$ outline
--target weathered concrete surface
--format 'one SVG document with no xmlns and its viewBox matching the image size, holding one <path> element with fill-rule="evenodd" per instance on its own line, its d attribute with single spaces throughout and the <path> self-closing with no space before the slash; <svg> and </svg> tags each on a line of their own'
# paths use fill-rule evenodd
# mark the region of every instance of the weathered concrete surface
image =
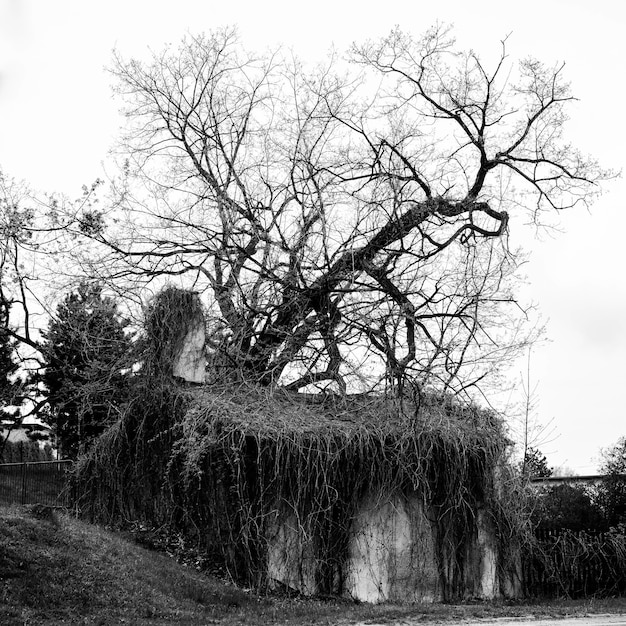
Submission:
<svg viewBox="0 0 626 626">
<path fill-rule="evenodd" d="M 356 512 L 351 526 L 346 560 L 342 567 L 343 581 L 336 571 L 336 592 L 355 600 L 376 604 L 384 602 L 409 603 L 437 602 L 443 600 L 443 591 L 436 555 L 435 536 L 421 497 L 416 493 L 407 497 L 368 494 Z M 315 595 L 319 591 L 316 579 L 320 564 L 313 530 L 295 512 L 283 509 L 275 511 L 275 517 L 267 522 L 267 575 L 270 586 L 285 585 L 307 596 Z M 500 584 L 497 568 L 498 555 L 495 530 L 489 522 L 489 516 L 479 509 L 476 516 L 475 534 L 465 547 L 465 597 L 490 600 L 500 596 Z"/>
<path fill-rule="evenodd" d="M 268 540 L 267 574 L 271 589 L 276 587 L 276 583 L 282 584 L 307 596 L 314 596 L 318 591 L 315 576 L 317 567 L 314 548 L 310 538 L 310 533 L 305 529 L 297 516 L 293 513 L 282 512 L 279 516 L 278 512 L 276 518 L 268 524 L 267 536 Z"/>
<path fill-rule="evenodd" d="M 204 323 L 204 319 L 198 319 L 194 326 L 186 335 L 179 353 L 173 365 L 173 375 L 179 377 L 188 382 L 197 383 L 204 383 L 206 375 L 205 340 L 206 342 Z"/>
<path fill-rule="evenodd" d="M 365 500 L 354 520 L 349 549 L 346 579 L 344 585 L 344 593 L 355 600 L 373 603 L 389 601 L 404 602 L 433 602 L 441 599 L 441 595 L 432 532 L 418 495 L 405 501 L 399 498 L 383 501 L 371 496 Z"/>
<path fill-rule="evenodd" d="M 498 547 L 496 538 L 497 534 L 488 514 L 482 509 L 477 509 L 475 522 L 476 526 L 473 538 L 466 547 L 465 562 L 465 593 L 467 598 L 479 598 L 483 600 L 492 600 L 500 596 L 500 579 L 498 575 Z M 511 597 L 519 597 L 518 594 Z"/>
</svg>

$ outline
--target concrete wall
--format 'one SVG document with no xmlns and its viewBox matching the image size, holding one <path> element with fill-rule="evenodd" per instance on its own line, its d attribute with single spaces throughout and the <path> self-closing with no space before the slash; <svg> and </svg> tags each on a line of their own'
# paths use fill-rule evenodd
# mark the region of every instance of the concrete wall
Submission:
<svg viewBox="0 0 626 626">
<path fill-rule="evenodd" d="M 347 559 L 343 566 L 343 582 L 337 591 L 355 600 L 373 603 L 390 602 L 435 602 L 443 600 L 442 582 L 437 559 L 434 531 L 421 498 L 415 494 L 407 498 L 366 497 L 354 516 L 348 547 Z M 271 586 L 285 585 L 306 595 L 315 595 L 318 591 L 316 580 L 317 567 L 315 542 L 312 534 L 293 512 L 278 513 L 268 527 L 268 562 L 267 571 Z M 486 511 L 478 510 L 475 519 L 475 531 L 466 544 L 462 571 L 464 595 L 468 598 L 491 599 L 500 596 L 501 590 L 495 529 Z M 506 596 L 518 597 L 521 591 L 515 584 L 515 571 L 501 583 Z"/>
<path fill-rule="evenodd" d="M 416 495 L 407 500 L 398 498 L 388 499 L 369 497 L 364 501 L 355 518 L 349 545 L 349 556 L 346 566 L 347 574 L 343 592 L 355 600 L 376 603 L 388 601 L 407 602 L 430 602 L 442 600 L 432 531 L 420 498 Z"/>
<path fill-rule="evenodd" d="M 495 529 L 488 515 L 485 510 L 479 509 L 476 513 L 474 533 L 466 547 L 464 574 L 464 580 L 465 598 L 470 599 L 494 599 L 500 595 L 500 583 L 498 573 L 498 552 Z"/>
<path fill-rule="evenodd" d="M 205 335 L 204 318 L 198 318 L 191 329 L 185 337 L 181 349 L 174 362 L 173 369 L 173 375 L 182 379 L 188 382 L 199 383 L 204 383 L 206 376 Z"/>
<path fill-rule="evenodd" d="M 280 585 L 284 585 L 305 595 L 312 596 L 318 593 L 316 578 L 317 563 L 312 535 L 299 518 L 293 511 L 276 511 L 273 518 L 268 522 L 266 534 L 268 543 L 267 564 L 267 574 L 270 588 L 275 588 Z"/>
</svg>

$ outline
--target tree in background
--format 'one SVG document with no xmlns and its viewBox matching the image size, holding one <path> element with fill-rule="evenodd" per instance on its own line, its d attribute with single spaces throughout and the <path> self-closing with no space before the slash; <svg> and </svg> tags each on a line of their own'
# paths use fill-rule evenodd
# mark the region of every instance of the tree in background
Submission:
<svg viewBox="0 0 626 626">
<path fill-rule="evenodd" d="M 0 166 L 0 301 L 5 308 L 5 313 L 11 316 L 11 324 L 4 324 L 4 331 L 15 340 L 15 346 L 21 366 L 27 369 L 36 369 L 38 365 L 37 358 L 40 347 L 38 330 L 33 323 L 33 305 L 39 315 L 46 308 L 44 301 L 56 273 L 76 274 L 76 267 L 71 267 L 65 253 L 71 246 L 71 235 L 68 229 L 74 219 L 72 211 L 67 206 L 60 212 L 56 199 L 49 197 L 34 199 L 26 184 L 16 181 L 5 175 Z M 79 201 L 77 205 L 85 207 L 89 202 L 87 190 L 84 201 Z"/>
<path fill-rule="evenodd" d="M 541 483 L 533 485 L 532 496 L 531 520 L 536 527 L 554 529 L 569 529 L 573 531 L 589 530 L 593 531 L 604 530 L 608 527 L 602 508 L 597 501 L 597 494 L 595 488 L 588 488 L 583 485 L 569 482 L 565 483 L 551 484 Z M 529 446 L 521 467 L 523 476 L 528 479 L 539 478 L 550 478 L 554 473 L 554 469 L 549 466 L 545 455 L 538 449 Z"/>
<path fill-rule="evenodd" d="M 604 512 L 610 526 L 626 522 L 626 438 L 621 437 L 615 445 L 602 451 L 603 462 L 599 468 L 604 477 L 598 488 L 598 501 Z"/>
<path fill-rule="evenodd" d="M 42 446 L 36 441 L 6 441 L 0 452 L 0 463 L 14 463 L 33 462 L 50 461 L 55 460 L 52 446 L 48 443 Z"/>
<path fill-rule="evenodd" d="M 349 68 L 329 65 L 308 70 L 292 57 L 248 53 L 231 30 L 186 39 L 178 50 L 170 49 L 146 62 L 117 59 L 114 70 L 129 122 L 124 144 L 125 162 L 111 189 L 110 209 L 85 210 L 74 232 L 101 245 L 88 247 L 89 261 L 100 261 L 98 276 L 106 275 L 118 288 L 137 293 L 137 285 L 173 276 L 202 294 L 210 312 L 209 337 L 218 379 L 244 380 L 268 386 L 281 385 L 293 390 L 379 388 L 401 390 L 405 382 L 461 393 L 494 374 L 529 339 L 510 285 L 516 262 L 506 243 L 513 215 L 540 223 L 545 213 L 590 204 L 607 172 L 575 149 L 562 133 L 567 108 L 574 100 L 561 66 L 550 67 L 528 59 L 512 65 L 503 42 L 500 58 L 489 67 L 473 52 L 458 51 L 448 30 L 436 27 L 417 40 L 397 29 L 382 40 L 354 48 Z"/>
<path fill-rule="evenodd" d="M 605 530 L 608 526 L 601 507 L 596 502 L 594 493 L 587 490 L 581 485 L 564 483 L 543 487 L 535 499 L 535 505 L 530 518 L 538 528 L 552 528 L 559 529 L 566 528 L 574 531 L 587 530 Z"/>
<path fill-rule="evenodd" d="M 522 403 L 522 413 L 519 419 L 513 417 L 510 427 L 512 436 L 521 444 L 522 459 L 519 466 L 522 475 L 525 479 L 544 478 L 553 475 L 554 468 L 549 468 L 546 456 L 539 450 L 539 446 L 546 442 L 550 434 L 548 429 L 551 424 L 542 425 L 538 417 L 538 392 L 539 382 L 531 379 L 531 351 L 529 347 L 527 357 L 526 372 L 521 375 Z"/>
<path fill-rule="evenodd" d="M 599 484 L 589 488 L 580 485 L 565 483 L 541 488 L 538 494 L 533 518 L 539 526 L 569 528 L 573 530 L 600 530 L 626 523 L 626 438 L 620 438 L 614 446 L 603 450 L 600 471 L 603 476 Z M 542 454 L 533 454 L 528 464 L 529 468 L 536 467 L 540 471 L 549 469 Z"/>
<path fill-rule="evenodd" d="M 60 303 L 44 337 L 42 348 L 45 369 L 38 379 L 42 382 L 46 390 L 49 413 L 42 415 L 56 431 L 62 455 L 67 458 L 74 458 L 119 415 L 119 410 L 126 397 L 127 374 L 129 367 L 130 342 L 125 333 L 126 322 L 121 318 L 114 300 L 104 296 L 101 285 L 84 283 Z"/>
<path fill-rule="evenodd" d="M 549 467 L 546 456 L 539 450 L 530 446 L 526 452 L 522 467 L 522 472 L 525 477 L 531 478 L 546 478 L 552 476 L 553 472 L 553 468 Z"/>
</svg>

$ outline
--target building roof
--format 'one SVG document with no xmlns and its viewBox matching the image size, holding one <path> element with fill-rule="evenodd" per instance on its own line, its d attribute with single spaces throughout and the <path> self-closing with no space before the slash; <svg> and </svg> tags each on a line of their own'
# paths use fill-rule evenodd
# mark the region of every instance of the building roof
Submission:
<svg viewBox="0 0 626 626">
<path fill-rule="evenodd" d="M 197 420 L 206 424 L 219 422 L 252 435 L 274 437 L 278 435 L 321 435 L 328 433 L 348 435 L 361 433 L 402 434 L 409 430 L 437 431 L 454 430 L 456 436 L 466 435 L 473 439 L 487 433 L 504 438 L 501 419 L 490 412 L 481 410 L 473 406 L 464 406 L 449 397 L 435 394 L 423 394 L 420 399 L 404 399 L 401 403 L 398 399 L 380 394 L 358 394 L 345 396 L 317 394 L 303 394 L 279 389 L 269 390 L 254 386 L 243 385 L 239 386 L 207 386 L 195 388 L 192 392 L 192 399 L 186 420 Z"/>
<path fill-rule="evenodd" d="M 20 429 L 18 428 L 27 429 L 44 430 L 48 431 L 51 430 L 51 427 L 35 419 L 25 420 L 21 422 L 16 422 L 12 420 L 4 419 L 0 421 L 0 427 L 3 429 Z"/>
</svg>

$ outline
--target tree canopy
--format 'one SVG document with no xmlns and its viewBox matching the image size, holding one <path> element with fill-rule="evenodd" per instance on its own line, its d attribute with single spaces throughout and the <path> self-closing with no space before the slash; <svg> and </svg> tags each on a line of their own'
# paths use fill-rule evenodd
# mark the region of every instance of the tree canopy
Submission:
<svg viewBox="0 0 626 626">
<path fill-rule="evenodd" d="M 280 383 L 298 390 L 315 383 L 345 390 L 347 382 L 379 362 L 388 383 L 401 384 L 406 378 L 457 390 L 478 381 L 504 359 L 518 328 L 512 320 L 514 299 L 507 282 L 515 264 L 505 245 L 511 211 L 525 211 L 538 221 L 543 211 L 589 204 L 604 173 L 563 139 L 564 110 L 573 99 L 561 66 L 547 67 L 531 59 L 512 67 L 503 42 L 501 56 L 493 67 L 486 67 L 475 52 L 458 52 L 447 29 L 434 28 L 417 41 L 397 29 L 383 40 L 353 47 L 348 74 L 340 74 L 336 58 L 310 71 L 279 52 L 265 55 L 249 54 L 229 30 L 186 39 L 177 50 L 168 49 L 147 63 L 117 58 L 114 71 L 129 121 L 125 170 L 117 182 L 113 211 L 86 212 L 82 231 L 106 246 L 111 277 L 151 280 L 158 276 L 183 276 L 206 296 L 212 311 L 212 349 L 221 366 L 229 364 L 234 375 L 266 384 Z M 112 221 L 122 213 L 125 223 Z"/>
<path fill-rule="evenodd" d="M 304 389 L 402 388 L 407 382 L 461 392 L 497 371 L 529 337 L 511 285 L 517 262 L 506 241 L 512 219 L 521 214 L 540 223 L 544 212 L 588 205 L 599 190 L 598 183 L 611 174 L 577 151 L 564 136 L 567 107 L 574 99 L 560 64 L 550 67 L 529 58 L 515 64 L 508 57 L 506 40 L 495 63 L 484 63 L 477 53 L 457 50 L 450 29 L 436 26 L 417 39 L 397 29 L 383 39 L 353 46 L 347 62 L 334 55 L 314 68 L 279 50 L 258 54 L 247 51 L 232 29 L 189 38 L 143 62 L 116 56 L 113 71 L 129 124 L 120 146 L 121 170 L 111 181 L 105 203 L 91 204 L 92 187 L 74 204 L 51 203 L 54 224 L 76 242 L 86 238 L 99 245 L 70 246 L 86 276 L 103 280 L 129 298 L 137 297 L 140 286 L 171 281 L 199 292 L 209 313 L 210 364 L 217 378 Z"/>
</svg>

